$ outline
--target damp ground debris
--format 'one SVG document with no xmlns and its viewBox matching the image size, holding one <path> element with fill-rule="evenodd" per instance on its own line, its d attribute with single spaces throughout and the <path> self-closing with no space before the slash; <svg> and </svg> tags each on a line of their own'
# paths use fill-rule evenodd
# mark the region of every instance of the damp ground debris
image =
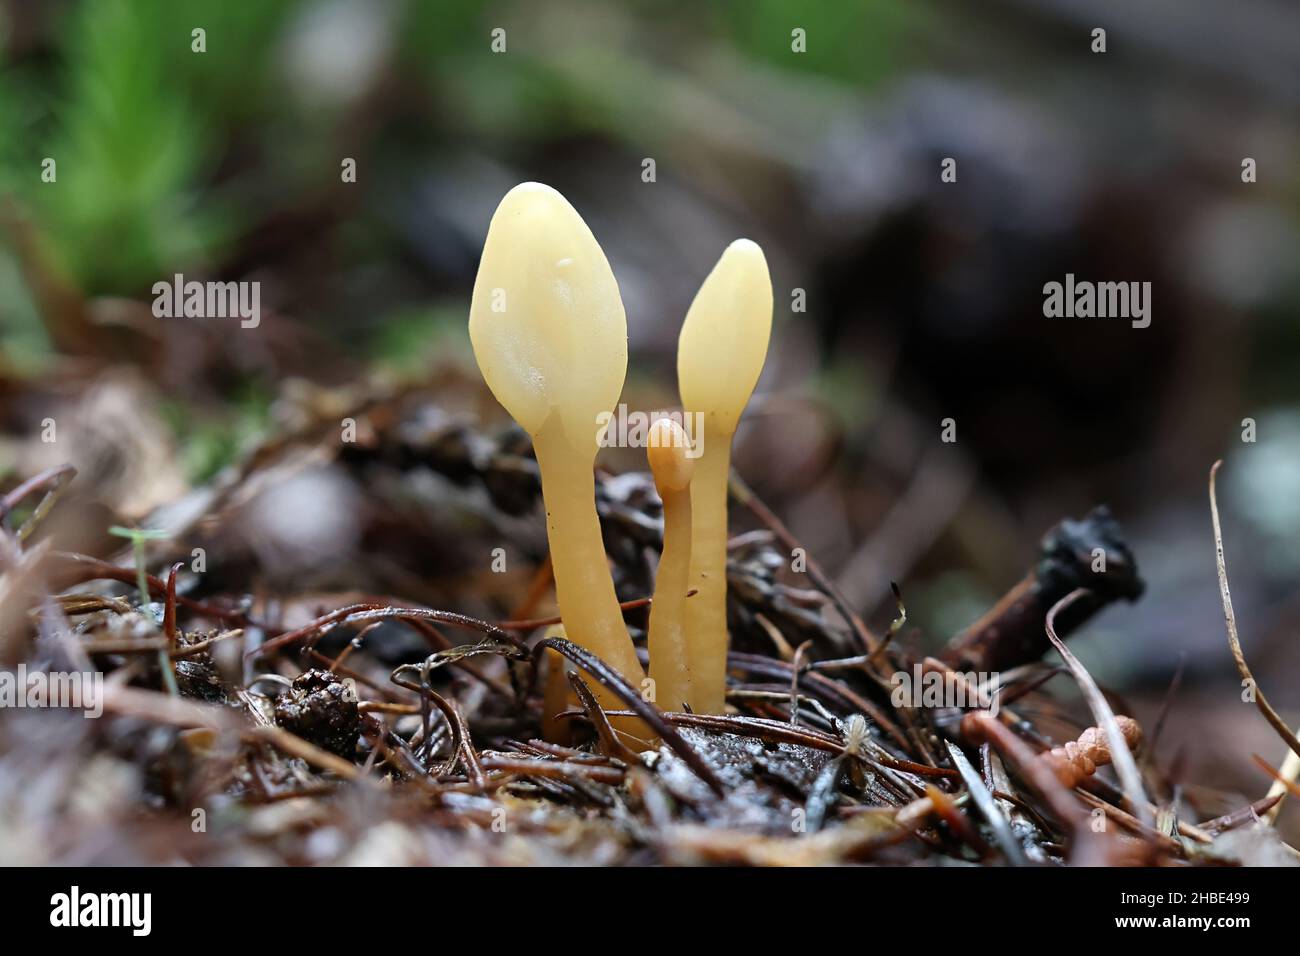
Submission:
<svg viewBox="0 0 1300 956">
<path fill-rule="evenodd" d="M 554 620 L 536 466 L 525 435 L 448 412 L 438 391 L 412 387 L 316 396 L 236 464 L 164 508 L 110 560 L 63 549 L 54 530 L 83 479 L 66 466 L 27 476 L 2 498 L 0 647 L 7 669 L 102 672 L 102 718 L 54 709 L 8 709 L 0 723 L 0 854 L 7 863 L 158 864 L 616 864 L 1229 865 L 1296 862 L 1296 853 L 1262 820 L 1281 793 L 1219 814 L 1198 807 L 1164 772 L 1157 721 L 1144 728 L 1084 668 L 1063 641 L 1104 605 L 1138 599 L 1144 585 L 1119 523 L 1104 507 L 1046 530 L 1039 554 L 1005 597 L 934 655 L 921 652 L 906 623 L 905 584 L 895 587 L 897 617 L 875 630 L 860 618 L 808 553 L 806 570 L 791 572 L 789 556 L 800 542 L 737 475 L 732 483 L 727 714 L 662 713 L 595 655 L 547 630 Z M 626 621 L 641 654 L 663 518 L 649 474 L 599 472 L 596 492 L 603 533 Z M 546 669 L 569 669 L 569 704 L 549 734 L 542 725 Z M 615 725 L 635 715 L 656 735 L 658 747 L 638 755 Z M 493 549 L 505 540 L 514 575 L 489 570 Z M 922 697 L 899 700 L 900 676 L 921 685 Z M 358 441 L 338 441 L 339 418 L 354 422 Z M 597 686 L 623 703 L 617 711 L 600 705 Z M 1097 548 L 1110 559 L 1105 575 L 1093 572 Z M 937 703 L 923 699 L 926 686 L 946 689 Z"/>
</svg>

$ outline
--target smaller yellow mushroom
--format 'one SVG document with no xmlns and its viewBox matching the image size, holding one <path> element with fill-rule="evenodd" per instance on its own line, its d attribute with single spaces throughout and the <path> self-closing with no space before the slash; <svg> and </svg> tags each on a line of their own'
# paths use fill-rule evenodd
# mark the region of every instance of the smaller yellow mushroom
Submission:
<svg viewBox="0 0 1300 956">
<path fill-rule="evenodd" d="M 690 699 L 691 675 L 685 625 L 685 605 L 689 583 L 692 525 L 692 512 L 690 484 L 694 469 L 689 438 L 681 426 L 668 417 L 653 422 L 647 436 L 647 455 L 657 489 L 663 502 L 664 522 L 663 546 L 649 619 L 648 646 L 650 657 L 650 675 L 654 683 L 656 703 L 664 710 L 681 711 Z"/>
</svg>

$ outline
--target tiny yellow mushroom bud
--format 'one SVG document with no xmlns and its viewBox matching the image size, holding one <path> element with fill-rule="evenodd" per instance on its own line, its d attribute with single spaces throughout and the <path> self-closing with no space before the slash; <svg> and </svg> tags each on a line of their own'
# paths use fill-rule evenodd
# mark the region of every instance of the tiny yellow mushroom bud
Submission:
<svg viewBox="0 0 1300 956">
<path fill-rule="evenodd" d="M 660 418 L 653 423 L 647 433 L 647 456 L 657 488 L 662 496 L 664 492 L 680 492 L 688 489 L 694 471 L 690 440 L 683 428 L 672 419 Z"/>
<path fill-rule="evenodd" d="M 524 183 L 505 195 L 490 223 L 472 296 L 469 331 L 474 353 L 489 388 L 505 408 L 533 437 L 547 513 L 547 528 L 560 612 L 568 638 L 602 658 L 636 688 L 644 676 L 618 606 L 595 507 L 594 462 L 602 420 L 618 402 L 627 369 L 626 319 L 617 283 L 601 248 L 582 218 L 559 192 L 538 183 Z M 596 690 L 603 706 L 617 709 L 623 703 L 603 688 Z"/>
<path fill-rule="evenodd" d="M 702 285 L 688 312 L 679 338 L 678 361 L 679 390 L 686 411 L 704 414 L 702 432 L 697 438 L 699 456 L 692 485 L 693 521 L 690 586 L 699 592 L 687 602 L 686 613 L 693 709 L 701 713 L 721 713 L 724 707 L 727 643 L 726 594 L 727 495 L 732 438 L 764 365 L 771 331 L 773 296 L 767 263 L 759 246 L 748 239 L 733 241 Z"/>
<path fill-rule="evenodd" d="M 543 708 L 543 738 L 551 742 L 567 745 L 572 741 L 570 722 L 557 716 L 572 706 L 577 706 L 577 701 L 568 679 L 569 663 L 563 655 L 549 648 L 543 653 L 546 667 Z M 555 624 L 548 627 L 543 634 L 543 638 L 566 638 L 562 624 Z"/>
<path fill-rule="evenodd" d="M 648 642 L 650 657 L 650 674 L 654 682 L 657 705 L 663 710 L 681 711 L 690 702 L 691 676 L 685 628 L 685 609 L 689 580 L 692 525 L 690 484 L 694 468 L 689 439 L 679 424 L 667 418 L 657 420 L 648 431 L 647 456 L 664 509 L 664 539 L 649 619 Z"/>
</svg>

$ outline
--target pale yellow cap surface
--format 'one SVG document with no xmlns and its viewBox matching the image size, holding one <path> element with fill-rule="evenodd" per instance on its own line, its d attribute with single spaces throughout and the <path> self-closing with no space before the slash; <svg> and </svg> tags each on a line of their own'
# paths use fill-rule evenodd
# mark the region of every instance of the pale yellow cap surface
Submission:
<svg viewBox="0 0 1300 956">
<path fill-rule="evenodd" d="M 647 456 L 657 488 L 663 493 L 683 490 L 689 486 L 694 470 L 694 463 L 688 454 L 691 448 L 691 443 L 684 429 L 672 419 L 660 418 L 652 424 L 647 434 Z"/>
<path fill-rule="evenodd" d="M 495 398 L 533 436 L 553 412 L 559 416 L 572 443 L 597 445 L 597 417 L 617 405 L 628 365 L 626 320 L 618 286 L 605 255 L 584 220 L 558 191 L 538 183 L 523 183 L 506 194 L 491 220 L 473 292 L 469 323 L 470 339 L 482 373 Z"/>
<path fill-rule="evenodd" d="M 773 309 L 773 293 L 768 267 L 761 248 L 749 239 L 737 239 L 726 250 L 700 288 L 688 312 L 679 337 L 678 360 L 678 382 L 683 405 L 687 411 L 708 414 L 724 431 L 733 432 L 755 387 L 764 364 L 770 337 Z"/>
</svg>

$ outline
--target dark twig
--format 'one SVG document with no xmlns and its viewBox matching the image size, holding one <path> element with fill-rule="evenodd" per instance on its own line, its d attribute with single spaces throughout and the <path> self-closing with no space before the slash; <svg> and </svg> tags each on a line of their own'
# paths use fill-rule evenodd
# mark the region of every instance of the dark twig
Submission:
<svg viewBox="0 0 1300 956">
<path fill-rule="evenodd" d="M 1230 813 L 1214 818 L 1199 825 L 1200 829 L 1212 836 L 1258 820 L 1263 817 L 1281 801 L 1283 795 L 1279 793 L 1271 796 L 1267 796 Z"/>
<path fill-rule="evenodd" d="M 635 764 L 639 762 L 634 752 L 620 741 L 617 734 L 590 688 L 577 672 L 571 671 L 567 676 L 588 719 L 596 730 L 601 752 L 607 756 L 616 758 L 628 764 Z"/>
<path fill-rule="evenodd" d="M 519 620 L 510 620 L 497 622 L 494 626 L 503 630 L 528 632 L 539 628 L 562 623 L 561 617 L 557 615 L 548 617 Z M 619 603 L 620 610 L 627 611 L 649 606 L 652 602 L 651 597 L 644 597 Z M 696 591 L 692 589 L 687 596 L 693 595 Z"/>
<path fill-rule="evenodd" d="M 540 654 L 542 648 L 548 647 L 565 656 L 591 675 L 604 687 L 616 695 L 664 741 L 717 796 L 724 797 L 726 793 L 724 786 L 707 762 L 664 719 L 662 714 L 650 704 L 619 674 L 597 656 L 566 639 L 551 637 L 538 642 L 532 653 Z"/>
<path fill-rule="evenodd" d="M 301 641 L 319 629 L 331 625 L 337 626 L 365 621 L 392 619 L 408 621 L 428 621 L 480 631 L 502 642 L 513 645 L 525 654 L 529 653 L 527 646 L 514 635 L 493 624 L 462 614 L 419 607 L 399 607 L 368 604 L 356 604 L 334 610 L 295 630 L 280 635 L 249 651 L 246 656 L 257 655 Z"/>
<path fill-rule="evenodd" d="M 974 848 L 983 857 L 989 854 L 989 848 L 969 819 L 958 809 L 950 795 L 933 784 L 927 783 L 925 788 L 926 796 L 931 802 L 935 815 L 945 822 L 951 831 L 958 839 Z"/>
<path fill-rule="evenodd" d="M 49 559 L 68 563 L 74 573 L 65 573 L 58 578 L 58 587 L 65 588 L 74 584 L 99 579 L 107 579 L 133 585 L 137 583 L 136 570 L 121 567 L 89 556 L 71 552 L 50 552 Z M 178 595 L 176 603 L 194 612 L 215 620 L 262 627 L 243 610 L 222 608 Z M 166 583 L 159 578 L 145 574 L 144 578 L 151 597 L 164 596 L 166 592 Z"/>
<path fill-rule="evenodd" d="M 819 696 L 825 701 L 833 701 L 845 715 L 856 712 L 864 713 L 905 750 L 910 746 L 907 738 L 883 710 L 842 683 L 836 682 L 815 671 L 809 670 L 800 675 L 798 679 L 806 694 Z M 753 654 L 731 652 L 728 656 L 728 665 L 752 673 L 783 680 L 790 680 L 795 670 L 785 661 Z"/>
<path fill-rule="evenodd" d="M 1063 636 L 1073 631 L 1099 609 L 1118 599 L 1135 600 L 1144 590 L 1134 559 L 1118 524 L 1105 507 L 1097 507 L 1084 520 L 1065 519 L 1048 531 L 1042 540 L 1036 565 L 989 611 L 952 640 L 939 657 L 959 671 L 1000 672 L 1041 658 L 1050 646 L 1044 639 L 1042 624 L 1046 611 L 1072 590 L 1084 587 L 1090 589 L 1087 600 L 1074 604 L 1058 625 L 1058 634 Z M 1094 570 L 1098 552 L 1104 556 L 1105 571 Z"/>
<path fill-rule="evenodd" d="M 397 685 L 416 692 L 433 703 L 442 713 L 452 731 L 454 752 L 458 755 L 470 782 L 480 792 L 487 786 L 484 771 L 470 738 L 470 732 L 458 707 L 431 688 L 427 682 L 428 670 L 418 665 L 403 665 L 392 671 L 391 680 Z M 415 683 L 402 679 L 399 675 L 408 670 L 413 670 L 420 675 L 420 681 Z"/>
<path fill-rule="evenodd" d="M 169 647 L 175 648 L 178 640 L 176 621 L 176 580 L 178 571 L 183 566 L 183 562 L 177 562 L 170 569 L 166 584 L 165 601 L 163 624 L 164 633 Z"/>
</svg>

